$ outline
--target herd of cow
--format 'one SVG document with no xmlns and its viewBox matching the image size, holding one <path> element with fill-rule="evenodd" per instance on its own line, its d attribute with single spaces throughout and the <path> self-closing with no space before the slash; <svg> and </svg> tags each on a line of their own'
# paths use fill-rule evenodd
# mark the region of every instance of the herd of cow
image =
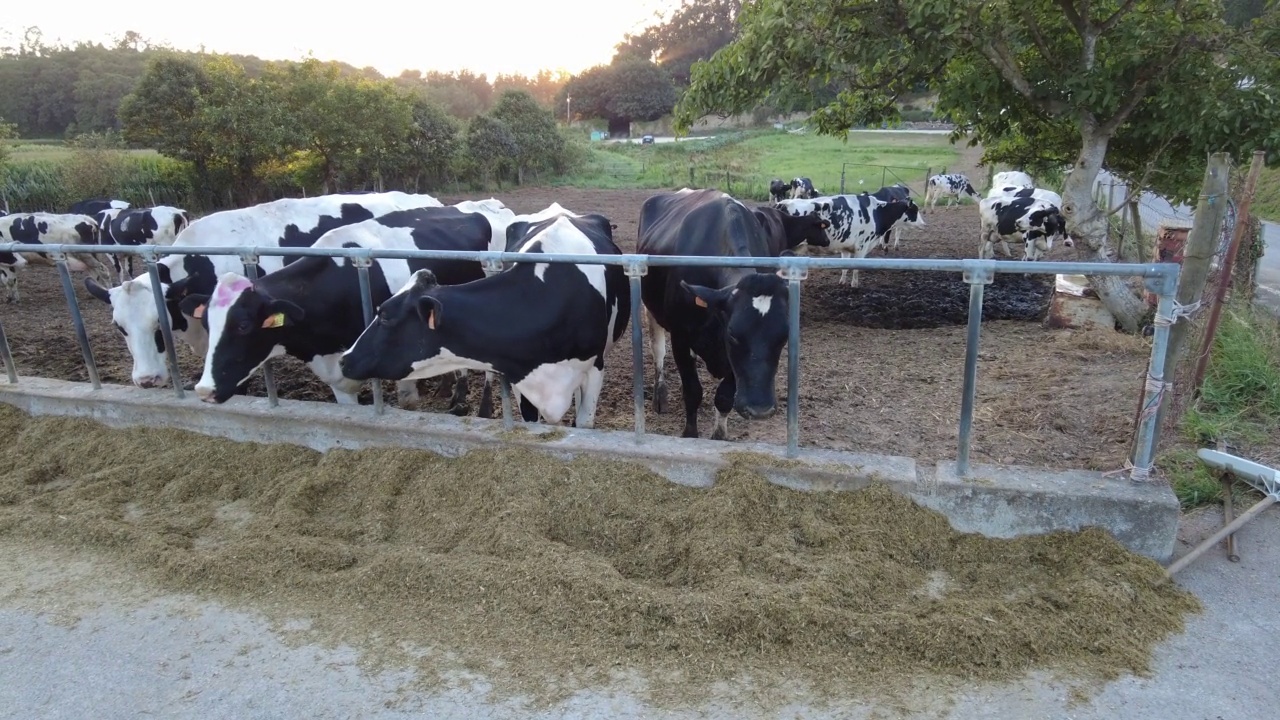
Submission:
<svg viewBox="0 0 1280 720">
<path fill-rule="evenodd" d="M 478 259 L 373 259 L 368 277 L 375 317 L 366 324 L 357 263 L 342 257 L 264 255 L 249 278 L 238 255 L 164 255 L 157 264 L 165 308 L 157 308 L 148 272 L 127 280 L 116 260 L 117 286 L 97 255 L 68 253 L 68 268 L 90 272 L 84 283 L 92 296 L 106 303 L 133 359 L 132 381 L 145 389 L 170 383 L 161 322 L 205 360 L 192 388 L 206 402 L 221 403 L 242 392 L 251 375 L 272 357 L 287 354 L 306 363 L 343 404 L 356 403 L 360 385 L 371 379 L 395 380 L 401 408 L 418 407 L 417 379 L 446 375 L 455 378 L 451 412 L 466 415 L 467 372 L 485 372 L 479 415 L 490 417 L 494 374 L 511 382 L 524 420 L 559 423 L 573 406 L 576 427 L 592 428 L 608 352 L 627 328 L 632 289 L 621 265 L 521 261 L 488 271 Z M 610 219 L 598 213 L 578 214 L 555 204 L 533 214 L 517 215 L 496 198 L 445 205 L 430 195 L 389 192 L 341 194 L 279 200 L 189 220 L 186 212 L 169 206 L 134 210 L 118 200 L 85 200 L 67 214 L 23 213 L 0 218 L 0 243 L 137 244 L 202 247 L 254 246 L 511 252 L 532 255 L 620 255 Z M 695 358 L 716 378 L 714 439 L 725 439 L 731 410 L 748 419 L 765 419 L 776 413 L 775 375 L 788 334 L 788 292 L 781 272 L 693 266 L 652 266 L 641 280 L 642 303 L 656 372 L 652 395 L 655 412 L 667 411 L 664 362 L 668 335 L 682 386 L 685 415 L 684 437 L 698 437 L 697 415 L 703 396 Z M 871 245 L 888 248 L 889 231 L 905 223 L 923 224 L 918 208 L 902 185 L 860 195 L 818 196 L 808 181 L 799 178 L 790 189 L 797 195 L 754 209 L 717 190 L 689 189 L 655 194 L 642 205 L 636 253 L 658 256 L 778 257 L 807 244 L 864 256 Z M 990 207 L 1000 239 L 1017 234 L 1004 225 L 1011 208 L 1020 208 L 1019 233 L 1028 246 L 1059 231 L 1037 215 L 1048 202 L 1029 180 L 983 206 L 984 241 Z M 41 253 L 0 253 L 11 301 L 17 301 L 15 268 L 27 263 L 52 263 Z"/>
</svg>

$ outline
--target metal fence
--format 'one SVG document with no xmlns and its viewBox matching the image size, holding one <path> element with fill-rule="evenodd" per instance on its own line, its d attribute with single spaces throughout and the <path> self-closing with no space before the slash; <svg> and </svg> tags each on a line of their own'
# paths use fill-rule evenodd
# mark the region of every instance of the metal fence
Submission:
<svg viewBox="0 0 1280 720">
<path fill-rule="evenodd" d="M 956 463 L 959 476 L 968 476 L 975 404 L 978 352 L 985 288 L 998 273 L 1100 275 L 1144 278 L 1147 289 L 1158 296 L 1157 317 L 1133 453 L 1129 461 L 1133 480 L 1145 479 L 1152 465 L 1159 433 L 1155 414 L 1164 395 L 1162 374 L 1171 325 L 1178 321 L 1173 306 L 1180 266 L 1174 263 L 1140 264 L 957 259 L 887 259 L 800 257 L 741 257 L 539 254 L 536 263 L 567 263 L 621 266 L 629 279 L 631 293 L 630 314 L 632 350 L 635 440 L 641 444 L 645 437 L 643 346 L 641 315 L 641 280 L 650 266 L 687 266 L 777 269 L 787 281 L 789 292 L 789 320 L 787 382 L 787 457 L 797 457 L 799 438 L 798 403 L 800 338 L 800 286 L 810 270 L 831 269 L 959 272 L 970 287 L 966 349 Z M 357 268 L 365 323 L 372 322 L 374 312 L 368 271 L 374 259 L 427 259 L 479 261 L 489 275 L 503 271 L 504 263 L 531 262 L 529 254 L 486 251 L 435 251 L 395 249 L 248 246 L 216 247 L 40 245 L 0 244 L 0 252 L 41 252 L 54 258 L 93 389 L 102 387 L 65 258 L 68 253 L 93 253 L 141 256 L 146 264 L 159 317 L 168 318 L 157 262 L 164 255 L 239 255 L 247 277 L 256 278 L 259 256 L 346 257 Z M 160 322 L 174 393 L 183 399 L 184 395 L 170 323 Z M 8 341 L 0 322 L 0 352 L 11 384 L 19 381 Z M 508 381 L 503 377 L 500 387 L 504 427 L 514 428 Z M 262 365 L 270 406 L 277 406 L 277 395 L 269 364 Z M 374 413 L 384 412 L 380 383 L 373 382 Z"/>
</svg>

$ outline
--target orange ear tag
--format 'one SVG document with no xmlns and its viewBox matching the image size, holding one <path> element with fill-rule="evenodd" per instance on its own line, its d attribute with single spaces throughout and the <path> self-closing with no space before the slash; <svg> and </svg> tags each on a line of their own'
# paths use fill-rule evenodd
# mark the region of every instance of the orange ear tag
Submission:
<svg viewBox="0 0 1280 720">
<path fill-rule="evenodd" d="M 283 313 L 277 313 L 270 316 L 264 320 L 261 327 L 266 329 L 282 327 L 285 321 L 285 317 Z"/>
</svg>

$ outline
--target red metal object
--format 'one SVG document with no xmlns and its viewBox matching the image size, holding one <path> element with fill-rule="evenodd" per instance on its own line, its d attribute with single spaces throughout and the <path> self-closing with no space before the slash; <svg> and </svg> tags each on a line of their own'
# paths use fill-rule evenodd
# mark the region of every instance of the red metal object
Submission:
<svg viewBox="0 0 1280 720">
<path fill-rule="evenodd" d="M 1182 265 L 1185 247 L 1190 228 L 1172 228 L 1162 225 L 1158 228 L 1156 242 L 1155 263 L 1175 263 Z M 1153 307 L 1158 303 L 1158 296 L 1154 293 L 1148 291 L 1145 295 L 1148 304 Z"/>
</svg>

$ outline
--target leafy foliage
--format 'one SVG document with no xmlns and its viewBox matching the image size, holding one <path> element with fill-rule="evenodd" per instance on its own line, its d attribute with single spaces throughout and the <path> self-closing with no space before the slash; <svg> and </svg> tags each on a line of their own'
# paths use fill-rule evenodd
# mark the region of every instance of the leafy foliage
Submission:
<svg viewBox="0 0 1280 720">
<path fill-rule="evenodd" d="M 466 145 L 468 157 L 479 174 L 482 181 L 488 183 L 505 163 L 518 154 L 518 143 L 511 129 L 502 121 L 487 115 L 478 115 L 470 121 L 466 134 Z"/>
<path fill-rule="evenodd" d="M 539 106 L 532 96 L 522 90 L 507 90 L 502 95 L 491 112 L 491 117 L 503 123 L 509 130 L 515 145 L 514 162 L 516 166 L 518 182 L 523 182 L 524 171 L 552 170 L 564 152 L 564 142 L 558 132 L 554 119 L 549 111 Z"/>
<path fill-rule="evenodd" d="M 667 20 L 649 26 L 635 35 L 628 34 L 616 48 L 618 57 L 633 56 L 654 62 L 681 86 L 689 84 L 691 66 L 696 62 L 708 59 L 718 50 L 733 40 L 737 33 L 737 18 L 743 6 L 742 0 L 685 0 Z"/>
<path fill-rule="evenodd" d="M 561 92 L 560 101 L 571 97 L 575 116 L 604 118 L 610 122 L 611 127 L 637 121 L 655 120 L 670 112 L 678 99 L 678 93 L 670 77 L 650 60 L 633 55 L 620 55 L 610 65 L 593 67 L 570 80 Z"/>
</svg>

